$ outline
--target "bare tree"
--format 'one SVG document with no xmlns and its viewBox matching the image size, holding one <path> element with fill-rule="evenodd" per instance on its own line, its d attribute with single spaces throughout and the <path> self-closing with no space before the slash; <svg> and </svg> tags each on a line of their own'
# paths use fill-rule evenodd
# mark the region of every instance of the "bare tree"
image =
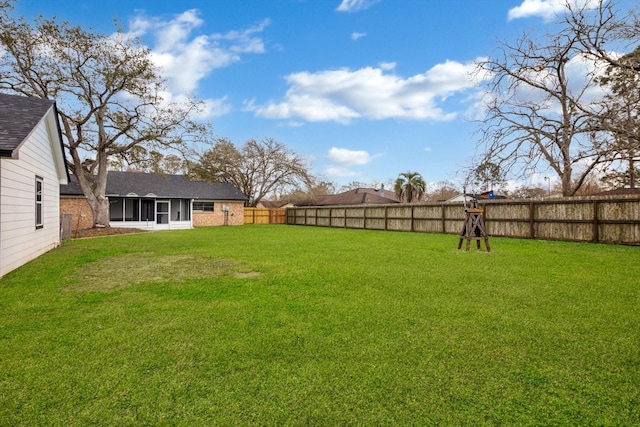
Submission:
<svg viewBox="0 0 640 427">
<path fill-rule="evenodd" d="M 509 196 L 512 198 L 521 198 L 525 199 L 532 198 L 543 198 L 549 196 L 549 191 L 541 187 L 537 187 L 521 186 L 510 192 Z"/>
<path fill-rule="evenodd" d="M 617 52 L 628 52 L 636 47 L 640 33 L 640 9 L 636 6 L 629 10 L 622 11 L 618 10 L 620 2 L 616 0 L 586 2 L 579 6 L 574 2 L 566 0 L 567 13 L 563 16 L 562 22 L 568 32 L 572 34 L 580 45 L 584 55 L 595 61 L 603 62 L 614 68 L 618 68 L 636 73 L 640 72 L 640 62 L 629 62 Z"/>
<path fill-rule="evenodd" d="M 190 175 L 196 178 L 206 180 L 232 183 L 249 198 L 249 206 L 254 206 L 266 196 L 270 194 L 291 192 L 298 188 L 308 188 L 314 180 L 308 170 L 307 161 L 289 149 L 283 144 L 271 138 L 267 138 L 259 141 L 252 139 L 247 141 L 238 150 L 231 141 L 223 138 L 218 140 L 212 149 L 203 153 L 199 161 L 190 165 Z"/>
<path fill-rule="evenodd" d="M 0 60 L 0 90 L 32 97 L 56 100 L 64 142 L 70 157 L 68 164 L 84 193 L 93 212 L 95 225 L 107 226 L 109 222 L 109 205 L 105 194 L 109 161 L 115 156 L 126 157 L 169 148 L 180 150 L 190 140 L 201 140 L 206 137 L 208 126 L 192 120 L 192 113 L 201 106 L 198 102 L 188 100 L 181 104 L 171 103 L 161 97 L 164 90 L 163 79 L 151 60 L 150 51 L 137 40 L 120 31 L 108 37 L 67 23 L 40 17 L 32 25 L 22 18 L 14 19 L 11 15 L 11 2 L 5 2 L 0 9 L 0 45 L 4 50 Z"/>
<path fill-rule="evenodd" d="M 566 15 L 565 22 L 580 44 L 586 56 L 597 62 L 607 64 L 606 71 L 599 81 L 606 89 L 608 93 L 604 100 L 600 119 L 602 127 L 611 133 L 609 145 L 610 151 L 609 156 L 627 163 L 628 177 L 622 179 L 634 189 L 637 180 L 635 163 L 640 157 L 640 48 L 637 44 L 640 37 L 640 10 L 637 6 L 623 13 L 617 11 L 618 1 L 598 1 L 595 11 L 572 7 L 570 3 L 566 5 L 572 12 Z M 624 56 L 618 52 L 630 52 Z M 615 49 L 608 48 L 614 43 Z"/>
<path fill-rule="evenodd" d="M 336 186 L 335 182 L 319 179 L 316 177 L 311 177 L 312 181 L 307 189 L 299 188 L 295 189 L 291 192 L 281 194 L 276 198 L 281 201 L 285 201 L 293 203 L 297 203 L 305 201 L 315 201 L 319 197 L 336 193 Z"/>
<path fill-rule="evenodd" d="M 513 44 L 503 42 L 496 57 L 481 61 L 479 71 L 489 74 L 488 91 L 491 95 L 486 104 L 486 116 L 482 122 L 479 164 L 490 162 L 499 165 L 502 170 L 522 175 L 528 171 L 540 168 L 553 170 L 560 179 L 563 196 L 570 196 L 575 194 L 598 165 L 611 161 L 608 132 L 601 124 L 600 116 L 606 113 L 599 101 L 604 95 L 597 81 L 599 71 L 598 52 L 606 52 L 606 43 L 611 43 L 625 25 L 624 20 L 611 6 L 589 9 L 586 2 L 579 8 L 571 8 L 572 2 L 567 2 L 565 15 L 558 31 L 538 39 L 526 34 Z M 601 31 L 596 40 L 585 42 L 587 30 L 591 34 Z M 578 28 L 574 22 L 582 23 Z"/>
<path fill-rule="evenodd" d="M 454 183 L 447 181 L 441 181 L 434 185 L 431 190 L 426 196 L 426 200 L 435 202 L 447 200 L 456 196 L 460 194 L 461 190 Z"/>
</svg>

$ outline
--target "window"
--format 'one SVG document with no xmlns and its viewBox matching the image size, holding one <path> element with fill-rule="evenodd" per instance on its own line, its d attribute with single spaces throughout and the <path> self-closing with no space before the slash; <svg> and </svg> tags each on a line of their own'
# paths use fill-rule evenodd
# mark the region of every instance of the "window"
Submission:
<svg viewBox="0 0 640 427">
<path fill-rule="evenodd" d="M 191 219 L 190 199 L 182 199 L 182 203 L 183 220 L 188 221 L 192 220 Z"/>
<path fill-rule="evenodd" d="M 213 212 L 214 210 L 214 202 L 210 201 L 194 201 L 193 204 L 193 211 L 208 212 Z"/>
<path fill-rule="evenodd" d="M 110 208 L 109 211 L 109 217 L 110 221 L 119 222 L 136 221 L 140 221 L 140 199 L 136 198 L 131 198 L 109 197 Z"/>
<path fill-rule="evenodd" d="M 35 226 L 37 230 L 43 228 L 43 178 L 36 175 L 35 186 Z"/>
<path fill-rule="evenodd" d="M 171 199 L 171 221 L 190 221 L 190 199 Z"/>
<path fill-rule="evenodd" d="M 140 215 L 139 203 L 139 199 L 135 198 L 136 199 L 131 199 L 127 198 L 125 201 L 125 221 L 139 221 Z"/>
<path fill-rule="evenodd" d="M 110 221 L 123 221 L 123 198 L 109 198 L 110 208 Z"/>
</svg>

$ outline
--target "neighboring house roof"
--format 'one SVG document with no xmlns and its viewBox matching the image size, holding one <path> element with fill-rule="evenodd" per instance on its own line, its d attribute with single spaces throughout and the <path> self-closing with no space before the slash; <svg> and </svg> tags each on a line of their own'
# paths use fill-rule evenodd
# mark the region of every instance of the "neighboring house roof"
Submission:
<svg viewBox="0 0 640 427">
<path fill-rule="evenodd" d="M 28 138 L 40 122 L 45 119 L 50 132 L 49 138 L 56 138 L 51 142 L 55 164 L 61 179 L 68 179 L 68 170 L 65 163 L 63 141 L 59 123 L 55 101 L 43 99 L 0 93 L 0 157 L 5 157 L 17 159 L 20 147 Z"/>
<path fill-rule="evenodd" d="M 145 197 L 168 198 L 187 198 L 209 200 L 232 200 L 245 201 L 249 199 L 243 194 L 231 183 L 211 183 L 204 181 L 193 181 L 182 175 L 157 174 L 137 172 L 128 172 L 108 171 L 106 196 L 121 197 Z M 61 195 L 84 195 L 78 184 L 76 177 L 72 175 L 69 185 L 61 186 Z"/>
<path fill-rule="evenodd" d="M 315 199 L 306 201 L 296 204 L 300 206 L 320 206 L 343 205 L 374 204 L 383 204 L 400 203 L 393 192 L 382 190 L 378 190 L 370 188 L 358 188 L 337 194 L 318 196 Z"/>
<path fill-rule="evenodd" d="M 446 200 L 445 199 L 445 203 L 452 203 L 470 201 L 470 200 L 475 198 L 475 195 L 470 193 L 465 193 L 467 194 L 460 194 Z"/>
</svg>

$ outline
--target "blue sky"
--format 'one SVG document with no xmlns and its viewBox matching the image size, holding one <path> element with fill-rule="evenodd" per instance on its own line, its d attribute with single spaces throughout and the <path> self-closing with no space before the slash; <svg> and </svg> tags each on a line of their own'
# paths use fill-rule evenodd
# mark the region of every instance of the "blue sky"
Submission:
<svg viewBox="0 0 640 427">
<path fill-rule="evenodd" d="M 459 180 L 475 151 L 477 124 L 469 120 L 476 110 L 479 83 L 470 76 L 474 60 L 494 54 L 499 40 L 513 39 L 525 31 L 545 29 L 564 0 L 203 0 L 179 1 L 155 0 L 17 0 L 16 13 L 31 19 L 42 13 L 109 34 L 115 18 L 145 41 L 165 74 L 172 94 L 192 93 L 208 102 L 207 119 L 212 123 L 216 137 L 226 137 L 238 145 L 251 138 L 274 138 L 310 160 L 312 172 L 340 186 L 351 182 L 388 183 L 407 170 L 420 172 L 428 183 Z"/>
</svg>

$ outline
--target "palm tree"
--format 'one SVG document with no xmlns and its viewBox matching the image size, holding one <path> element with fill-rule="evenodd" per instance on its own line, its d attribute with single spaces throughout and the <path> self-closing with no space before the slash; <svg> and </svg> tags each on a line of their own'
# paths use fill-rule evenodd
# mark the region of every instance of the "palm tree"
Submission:
<svg viewBox="0 0 640 427">
<path fill-rule="evenodd" d="M 394 190 L 399 197 L 409 203 L 419 200 L 426 192 L 426 183 L 420 174 L 417 172 L 406 171 L 408 172 L 401 173 L 395 182 Z"/>
</svg>

